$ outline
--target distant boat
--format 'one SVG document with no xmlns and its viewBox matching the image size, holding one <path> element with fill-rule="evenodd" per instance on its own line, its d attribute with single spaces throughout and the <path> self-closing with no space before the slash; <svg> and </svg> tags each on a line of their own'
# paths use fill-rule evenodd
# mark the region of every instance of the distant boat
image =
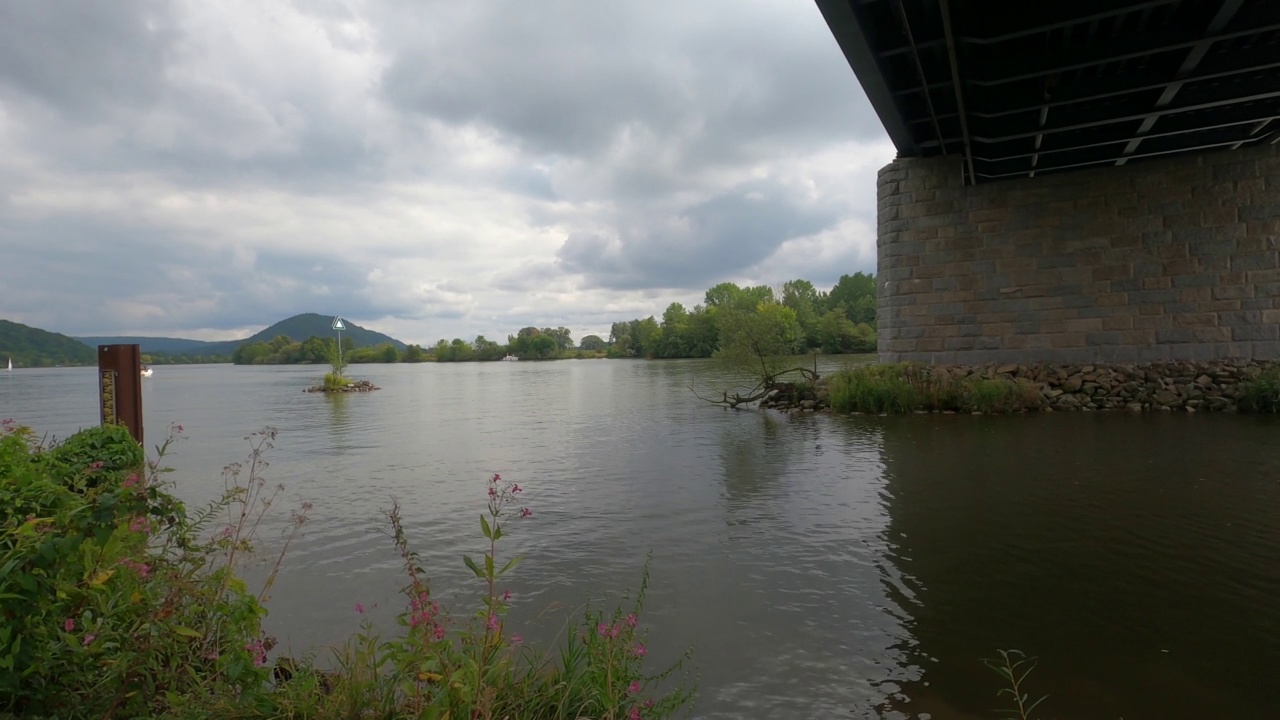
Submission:
<svg viewBox="0 0 1280 720">
<path fill-rule="evenodd" d="M 13 365 L 12 360 L 10 357 L 8 360 L 8 364 L 7 368 L 8 372 L 13 370 Z"/>
<path fill-rule="evenodd" d="M 153 374 L 153 369 L 148 366 L 143 365 L 141 369 L 141 377 L 151 377 Z"/>
<path fill-rule="evenodd" d="M 508 354 L 501 360 L 510 362 L 519 361 L 518 357 L 511 354 Z"/>
</svg>

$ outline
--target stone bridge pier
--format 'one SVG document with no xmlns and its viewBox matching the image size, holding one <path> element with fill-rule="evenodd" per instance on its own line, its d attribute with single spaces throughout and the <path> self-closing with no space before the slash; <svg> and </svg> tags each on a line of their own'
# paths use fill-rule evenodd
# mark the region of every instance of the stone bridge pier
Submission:
<svg viewBox="0 0 1280 720">
<path fill-rule="evenodd" d="M 1280 0 L 1078 0 L 1050 3 L 962 0 L 814 0 L 899 156 L 878 178 L 878 348 L 882 359 L 968 364 L 1038 362 L 1081 363 L 1280 358 Z"/>
<path fill-rule="evenodd" d="M 901 158 L 881 170 L 878 179 L 878 344 L 882 360 L 914 360 L 938 363 L 1033 362 L 1137 362 L 1280 357 L 1280 145 L 1271 144 L 1239 150 L 1189 155 L 1137 164 L 966 186 L 960 157 Z"/>
</svg>

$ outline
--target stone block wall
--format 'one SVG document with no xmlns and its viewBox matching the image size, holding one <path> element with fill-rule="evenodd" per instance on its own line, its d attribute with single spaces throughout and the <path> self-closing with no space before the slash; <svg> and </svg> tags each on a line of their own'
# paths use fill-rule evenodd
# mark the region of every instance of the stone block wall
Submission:
<svg viewBox="0 0 1280 720">
<path fill-rule="evenodd" d="M 1280 143 L 1036 177 L 964 186 L 958 157 L 899 159 L 880 171 L 878 182 L 878 346 L 882 361 L 915 360 L 933 363 L 1052 362 L 1068 363 L 1280 358 Z"/>
</svg>

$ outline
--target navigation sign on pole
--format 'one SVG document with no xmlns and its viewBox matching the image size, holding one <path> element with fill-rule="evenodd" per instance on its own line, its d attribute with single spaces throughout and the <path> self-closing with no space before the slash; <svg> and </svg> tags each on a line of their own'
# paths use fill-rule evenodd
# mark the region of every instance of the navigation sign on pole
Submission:
<svg viewBox="0 0 1280 720">
<path fill-rule="evenodd" d="M 341 333 L 345 326 L 343 319 L 339 316 L 335 316 L 331 326 L 337 332 L 338 355 L 337 372 L 340 376 L 343 371 Z"/>
</svg>

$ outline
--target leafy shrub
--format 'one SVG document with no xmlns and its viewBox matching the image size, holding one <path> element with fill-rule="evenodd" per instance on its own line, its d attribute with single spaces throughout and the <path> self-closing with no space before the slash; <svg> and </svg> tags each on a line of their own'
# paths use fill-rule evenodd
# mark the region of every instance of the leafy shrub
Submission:
<svg viewBox="0 0 1280 720">
<path fill-rule="evenodd" d="M 1242 411 L 1272 413 L 1280 412 L 1280 365 L 1275 365 L 1267 368 L 1254 378 L 1239 383 L 1237 398 L 1238 406 Z"/>
<path fill-rule="evenodd" d="M 340 390 L 348 385 L 349 381 L 339 373 L 331 372 L 325 375 L 323 379 L 323 385 L 324 389 L 329 391 Z"/>
<path fill-rule="evenodd" d="M 28 430 L 9 424 L 0 438 L 0 528 L 0 617 L 0 712 L 63 717 L 143 717 L 163 714 L 180 703 L 183 695 L 217 693 L 237 694 L 262 684 L 266 676 L 257 661 L 264 643 L 258 624 L 263 608 L 218 556 L 246 536 L 230 536 L 201 544 L 197 539 L 198 526 L 159 480 L 159 470 L 143 466 L 141 448 L 117 426 L 83 430 L 56 447 L 41 448 Z"/>
</svg>

